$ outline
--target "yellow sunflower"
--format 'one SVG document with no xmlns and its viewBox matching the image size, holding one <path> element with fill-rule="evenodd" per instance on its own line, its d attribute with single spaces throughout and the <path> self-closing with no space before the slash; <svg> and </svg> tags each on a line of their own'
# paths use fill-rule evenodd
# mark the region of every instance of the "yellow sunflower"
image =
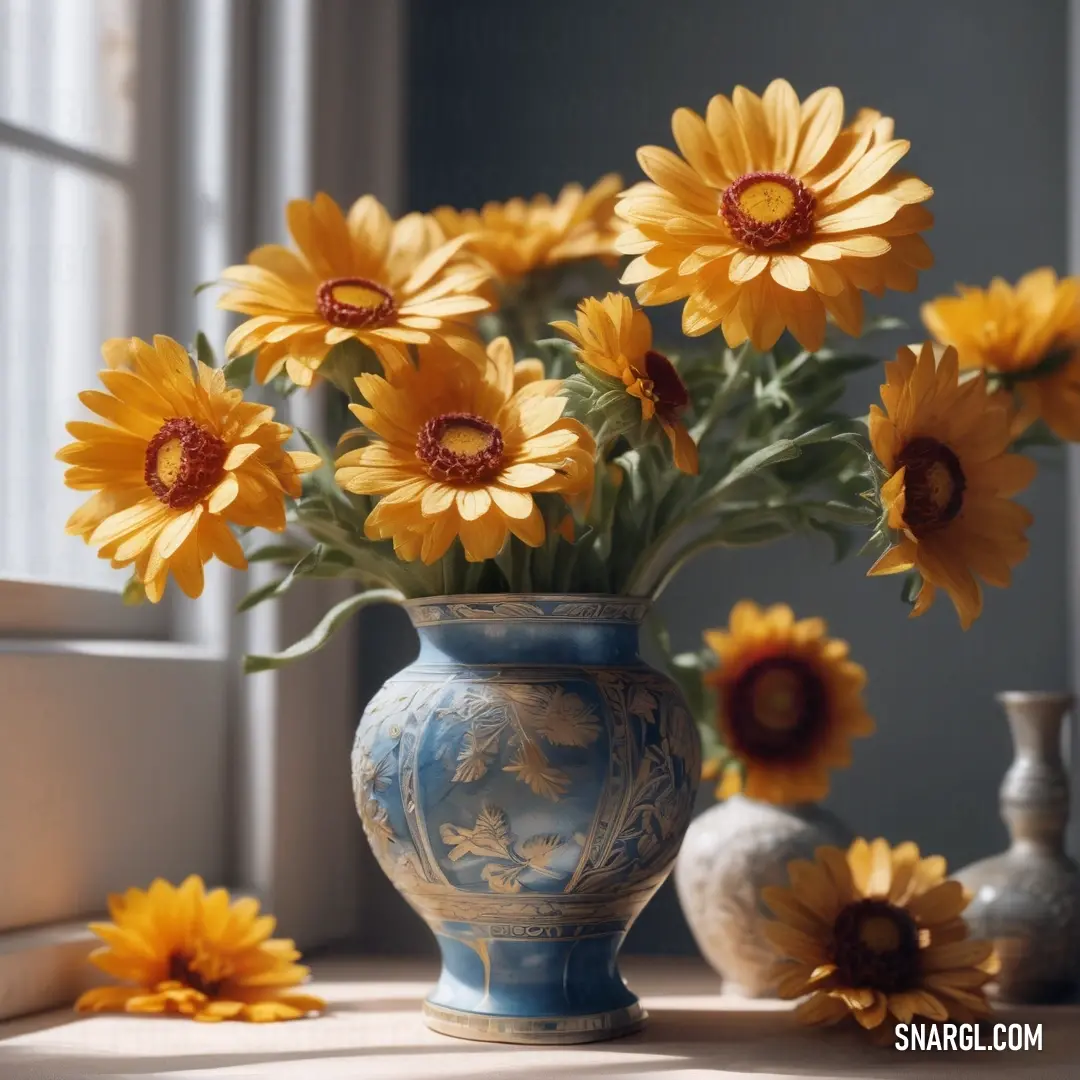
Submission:
<svg viewBox="0 0 1080 1080">
<path fill-rule="evenodd" d="M 405 560 L 437 561 L 459 536 L 470 562 L 495 557 L 511 533 L 534 548 L 544 543 L 546 523 L 532 495 L 539 492 L 558 492 L 568 499 L 586 497 L 592 486 L 594 442 L 585 428 L 575 420 L 562 418 L 567 399 L 557 395 L 561 381 L 536 379 L 533 367 L 515 369 L 511 347 L 505 338 L 496 339 L 487 349 L 488 365 L 484 374 L 468 363 L 450 364 L 421 350 L 419 366 L 399 369 L 393 382 L 368 373 L 355 380 L 369 407 L 350 405 L 350 409 L 377 440 L 338 459 L 337 481 L 349 492 L 382 496 L 366 521 L 365 531 L 371 539 L 393 538 L 397 554 Z"/>
<path fill-rule="evenodd" d="M 843 129 L 844 99 L 836 87 L 820 89 L 801 103 L 791 86 L 781 78 L 770 83 L 761 99 L 740 85 L 730 100 L 721 94 L 711 98 L 705 119 L 683 107 L 673 113 L 673 134 L 682 156 L 656 146 L 638 150 L 639 164 L 654 183 L 641 183 L 624 192 L 616 211 L 633 226 L 616 241 L 620 252 L 639 256 L 628 265 L 621 281 L 637 285 L 637 300 L 644 305 L 663 304 L 684 298 L 683 331 L 695 337 L 720 326 L 731 347 L 750 339 L 757 349 L 771 349 L 786 327 L 806 350 L 822 347 L 826 311 L 847 334 L 859 335 L 864 314 L 860 289 L 881 295 L 887 287 L 910 292 L 916 287 L 917 271 L 933 264 L 929 249 L 918 233 L 932 225 L 932 215 L 920 204 L 932 196 L 932 189 L 915 177 L 892 170 L 909 149 L 909 142 L 893 138 L 893 120 L 866 109 Z"/>
<path fill-rule="evenodd" d="M 615 240 L 623 224 L 614 214 L 614 204 L 622 182 L 619 176 L 612 174 L 603 177 L 585 192 L 579 184 L 567 184 L 553 202 L 547 195 L 536 195 L 529 202 L 517 197 L 505 203 L 489 202 L 479 211 L 469 210 L 460 211 L 447 206 L 437 208 L 431 213 L 448 237 L 468 237 L 469 248 L 489 264 L 500 279 L 510 281 L 531 271 L 575 260 L 616 257 Z"/>
<path fill-rule="evenodd" d="M 618 293 L 609 293 L 601 300 L 586 297 L 577 308 L 577 323 L 558 321 L 551 324 L 573 340 L 582 363 L 622 381 L 630 395 L 640 400 L 642 417 L 644 421 L 656 420 L 670 441 L 675 462 L 680 471 L 690 474 L 698 473 L 698 450 L 680 416 L 690 403 L 687 389 L 671 361 L 652 347 L 652 327 L 647 315 L 642 310 L 635 310 L 629 297 Z"/>
<path fill-rule="evenodd" d="M 91 953 L 90 961 L 110 976 L 134 985 L 98 987 L 85 992 L 76 1003 L 76 1010 L 89 1012 L 118 1011 L 139 1014 L 177 1014 L 208 1023 L 232 1019 L 259 1022 L 294 1019 L 325 1009 L 325 1002 L 312 995 L 293 992 L 309 976 L 309 969 L 294 962 L 301 958 L 292 940 L 271 938 L 276 919 L 259 913 L 259 903 L 250 897 L 232 901 L 224 888 L 207 892 L 201 877 L 192 875 L 177 887 L 159 878 L 145 891 L 135 888 L 108 898 L 112 922 L 92 923 L 89 928 L 107 944 Z"/>
<path fill-rule="evenodd" d="M 319 192 L 313 201 L 293 200 L 287 207 L 288 226 L 299 252 L 270 243 L 250 253 L 247 264 L 228 267 L 222 274 L 223 282 L 233 287 L 220 298 L 219 307 L 252 316 L 228 336 L 228 356 L 242 355 L 258 349 L 255 376 L 263 383 L 284 369 L 296 384 L 308 386 L 332 345 L 354 338 L 378 352 L 388 346 L 441 340 L 482 364 L 484 355 L 468 323 L 491 304 L 476 293 L 491 272 L 456 257 L 464 239 L 447 241 L 438 225 L 428 216 L 412 213 L 395 222 L 372 195 L 358 199 L 345 216 L 331 197 Z"/>
<path fill-rule="evenodd" d="M 894 849 L 882 838 L 869 843 L 860 837 L 846 852 L 830 847 L 817 848 L 815 861 L 795 860 L 788 866 L 791 888 L 765 887 L 761 897 L 777 918 L 764 922 L 763 931 L 783 959 L 778 965 L 777 993 L 786 1000 L 811 995 L 797 1007 L 796 1014 L 804 1023 L 832 1024 L 852 1014 L 863 1028 L 876 1028 L 890 1017 L 907 1024 L 917 1015 L 929 1020 L 970 1022 L 990 1012 L 983 987 L 998 970 L 992 943 L 968 939 L 968 930 L 961 914 L 969 900 L 959 882 L 945 879 L 945 861 L 939 856 L 921 858 L 917 845 L 905 842 Z"/>
<path fill-rule="evenodd" d="M 924 579 L 911 615 L 920 615 L 930 607 L 938 588 L 946 589 L 966 630 L 982 611 L 982 591 L 978 578 L 999 588 L 1010 585 L 1012 568 L 1026 557 L 1029 544 L 1024 532 L 1033 520 L 1029 511 L 1007 499 L 1031 483 L 1036 465 L 1028 458 L 1007 452 L 1011 441 L 1011 410 L 1006 400 L 987 394 L 984 373 L 960 382 L 956 349 L 946 347 L 939 363 L 929 341 L 918 353 L 904 347 L 886 367 L 886 383 L 880 388 L 885 411 L 872 404 L 868 425 L 874 453 L 889 476 L 880 492 L 889 527 L 898 533 L 897 542 L 878 559 L 868 574 L 877 575 L 917 571 Z"/>
<path fill-rule="evenodd" d="M 957 348 L 960 368 L 978 368 L 1016 388 L 1022 405 L 1022 416 L 1041 417 L 1056 434 L 1069 441 L 1080 441 L 1080 277 L 1059 279 L 1051 268 L 1041 268 L 1022 277 L 1014 287 L 996 277 L 987 289 L 959 286 L 957 296 L 939 297 L 921 307 L 924 324 L 939 342 Z"/>
<path fill-rule="evenodd" d="M 158 335 L 151 346 L 135 337 L 127 343 L 131 370 L 113 369 L 99 375 L 108 392 L 87 391 L 79 395 L 84 405 L 109 423 L 71 422 L 66 429 L 78 440 L 59 450 L 57 457 L 69 465 L 64 478 L 69 488 L 96 492 L 67 522 L 67 533 L 81 536 L 116 567 L 132 565 L 150 600 L 160 601 L 170 570 L 185 593 L 196 598 L 203 589 L 203 564 L 214 556 L 241 570 L 248 564 L 229 523 L 278 531 L 285 529 L 284 497 L 300 495 L 300 475 L 320 464 L 317 455 L 283 449 L 293 430 L 273 420 L 273 407 L 244 401 L 241 391 L 228 388 L 222 372 L 193 362 L 179 343 Z"/>
<path fill-rule="evenodd" d="M 849 659 L 847 642 L 827 637 L 827 626 L 821 618 L 795 619 L 791 608 L 781 603 L 765 609 L 745 599 L 732 608 L 728 630 L 707 630 L 703 638 L 720 663 L 704 680 L 717 691 L 719 732 L 726 750 L 737 760 L 724 769 L 719 795 L 724 798 L 740 789 L 739 775 L 745 772 L 745 793 L 749 797 L 774 803 L 813 802 L 825 797 L 829 789 L 829 769 L 851 764 L 850 738 L 869 735 L 874 726 L 861 698 L 867 675 L 862 667 Z"/>
</svg>

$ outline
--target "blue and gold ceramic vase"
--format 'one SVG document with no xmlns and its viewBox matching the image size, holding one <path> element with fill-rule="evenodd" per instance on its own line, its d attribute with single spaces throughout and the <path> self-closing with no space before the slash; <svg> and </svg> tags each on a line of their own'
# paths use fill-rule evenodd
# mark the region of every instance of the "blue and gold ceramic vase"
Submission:
<svg viewBox="0 0 1080 1080">
<path fill-rule="evenodd" d="M 616 957 L 628 927 L 669 873 L 691 816 L 701 764 L 696 728 L 676 686 L 641 660 L 637 636 L 648 602 L 634 597 L 487 595 L 424 599 L 407 605 L 422 642 L 419 659 L 388 681 L 368 705 L 357 734 L 352 763 L 356 801 L 366 834 L 385 873 L 434 931 L 442 952 L 442 974 L 423 1009 L 432 1029 L 465 1038 L 524 1043 L 570 1043 L 613 1038 L 640 1029 L 646 1014 L 619 974 Z"/>
</svg>

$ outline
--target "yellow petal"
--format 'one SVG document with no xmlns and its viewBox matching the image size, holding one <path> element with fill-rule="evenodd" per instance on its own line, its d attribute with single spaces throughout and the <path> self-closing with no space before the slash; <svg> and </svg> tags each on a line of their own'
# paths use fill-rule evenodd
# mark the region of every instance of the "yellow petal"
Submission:
<svg viewBox="0 0 1080 1080">
<path fill-rule="evenodd" d="M 228 472 L 212 492 L 209 497 L 207 504 L 207 510 L 212 514 L 220 514 L 234 502 L 240 491 L 240 484 L 233 472 Z"/>
<path fill-rule="evenodd" d="M 773 256 L 770 263 L 770 272 L 773 279 L 776 283 L 786 289 L 796 292 L 802 292 L 810 288 L 810 277 L 808 265 L 804 260 L 795 255 L 781 255 Z"/>
<path fill-rule="evenodd" d="M 793 927 L 777 921 L 767 921 L 762 924 L 762 933 L 776 948 L 779 955 L 815 966 L 827 962 L 829 958 L 821 942 Z"/>
<path fill-rule="evenodd" d="M 808 1024 L 830 1024 L 835 1023 L 849 1014 L 849 1010 L 847 1006 L 842 1000 L 831 997 L 827 992 L 817 991 L 810 998 L 796 1006 L 795 1015 L 800 1022 Z"/>
<path fill-rule="evenodd" d="M 83 1012 L 124 1011 L 129 1000 L 142 994 L 142 990 L 135 988 L 115 986 L 104 986 L 85 991 L 77 1000 L 74 1007 L 76 1011 Z"/>
<path fill-rule="evenodd" d="M 926 972 L 938 972 L 956 968 L 973 967 L 986 961 L 994 952 L 992 943 L 979 940 L 965 940 L 947 944 L 937 945 L 932 944 L 921 952 L 922 969 Z"/>
<path fill-rule="evenodd" d="M 945 881 L 926 892 L 911 899 L 906 906 L 910 915 L 923 925 L 931 925 L 945 922 L 959 915 L 967 903 L 963 886 L 957 881 Z"/>
</svg>

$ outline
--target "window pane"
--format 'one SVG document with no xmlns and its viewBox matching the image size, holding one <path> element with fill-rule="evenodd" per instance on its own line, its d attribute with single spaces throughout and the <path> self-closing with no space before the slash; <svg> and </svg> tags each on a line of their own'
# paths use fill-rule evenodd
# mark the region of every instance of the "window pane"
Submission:
<svg viewBox="0 0 1080 1080">
<path fill-rule="evenodd" d="M 89 416 L 76 399 L 79 390 L 94 388 L 101 365 L 100 344 L 105 337 L 123 335 L 130 325 L 129 209 L 127 192 L 117 184 L 73 168 L 0 146 L 0 511 L 0 574 L 119 589 L 125 578 L 62 529 L 65 519 L 87 494 L 67 490 L 62 484 L 63 465 L 53 459 L 56 450 L 69 440 L 63 426 L 70 419 Z"/>
<path fill-rule="evenodd" d="M 136 14 L 138 0 L 0 0 L 0 118 L 72 145 L 120 160 L 131 159 L 133 141 L 136 61 Z"/>
</svg>

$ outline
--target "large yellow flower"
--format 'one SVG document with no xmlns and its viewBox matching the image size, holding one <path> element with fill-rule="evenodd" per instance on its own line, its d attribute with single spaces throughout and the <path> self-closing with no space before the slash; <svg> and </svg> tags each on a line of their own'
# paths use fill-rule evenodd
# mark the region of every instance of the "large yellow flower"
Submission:
<svg viewBox="0 0 1080 1080">
<path fill-rule="evenodd" d="M 1059 279 L 1051 268 L 1040 268 L 1020 278 L 1015 287 L 996 277 L 987 289 L 959 286 L 957 296 L 940 297 L 922 306 L 923 323 L 939 342 L 957 347 L 960 368 L 978 368 L 1015 385 L 1024 407 L 1022 412 L 1032 418 L 1040 415 L 1051 429 L 1063 439 L 1080 441 L 1080 277 Z"/>
<path fill-rule="evenodd" d="M 66 426 L 77 441 L 62 448 L 56 456 L 69 465 L 64 478 L 70 488 L 96 492 L 67 522 L 67 532 L 84 538 L 117 567 L 132 565 L 150 600 L 160 601 L 170 570 L 187 596 L 199 596 L 203 587 L 203 564 L 214 556 L 241 570 L 248 564 L 229 524 L 281 531 L 285 526 L 284 495 L 300 496 L 300 475 L 320 464 L 317 455 L 283 450 L 292 428 L 274 421 L 273 407 L 244 401 L 241 391 L 228 388 L 222 372 L 193 362 L 177 342 L 159 335 L 152 346 L 134 337 L 127 343 L 126 368 L 101 371 L 100 377 L 108 392 L 85 391 L 79 400 L 109 424 L 75 421 Z M 123 352 L 115 341 L 110 343 L 112 361 L 121 362 Z"/>
<path fill-rule="evenodd" d="M 269 243 L 250 253 L 247 264 L 227 267 L 222 280 L 233 287 L 220 298 L 219 307 L 252 316 L 229 336 L 226 349 L 231 357 L 258 350 L 255 374 L 264 383 L 283 369 L 296 384 L 308 386 L 332 345 L 354 338 L 378 352 L 386 346 L 442 340 L 482 365 L 484 357 L 468 321 L 491 305 L 476 293 L 491 274 L 475 262 L 456 259 L 463 239 L 448 241 L 432 217 L 412 213 L 394 223 L 377 199 L 366 195 L 355 202 L 346 217 L 332 198 L 320 192 L 313 201 L 293 200 L 287 207 L 288 226 L 299 252 Z"/>
<path fill-rule="evenodd" d="M 945 861 L 939 856 L 921 858 L 917 845 L 906 842 L 893 849 L 881 838 L 869 843 L 860 837 L 846 852 L 828 846 L 817 849 L 815 861 L 795 860 L 788 865 L 791 888 L 765 887 L 761 897 L 778 918 L 764 923 L 764 933 L 784 959 L 778 966 L 777 993 L 786 999 L 810 996 L 797 1007 L 796 1014 L 805 1023 L 832 1024 L 852 1014 L 863 1028 L 876 1028 L 890 1017 L 907 1024 L 917 1015 L 932 1020 L 970 1022 L 990 1012 L 983 987 L 998 970 L 992 943 L 968 939 L 968 930 L 961 914 L 969 900 L 959 882 L 945 879 Z"/>
<path fill-rule="evenodd" d="M 690 402 L 688 392 L 672 362 L 652 347 L 652 327 L 647 315 L 642 310 L 635 310 L 629 296 L 610 292 L 604 299 L 586 298 L 578 306 L 576 324 L 559 320 L 552 325 L 574 340 L 582 362 L 603 373 L 621 380 L 630 395 L 640 400 L 642 419 L 648 422 L 655 419 L 669 439 L 677 467 L 684 472 L 695 475 L 698 470 L 698 450 L 680 417 Z"/>
<path fill-rule="evenodd" d="M 536 195 L 529 202 L 517 197 L 505 203 L 489 202 L 480 209 L 459 211 L 447 206 L 436 208 L 432 214 L 448 237 L 469 237 L 469 248 L 484 259 L 501 279 L 508 281 L 534 270 L 576 260 L 616 257 L 615 240 L 623 224 L 614 214 L 614 203 L 622 182 L 619 176 L 612 174 L 603 177 L 585 192 L 579 184 L 567 184 L 554 202 L 546 195 Z"/>
<path fill-rule="evenodd" d="M 421 349 L 419 368 L 401 367 L 392 382 L 368 373 L 355 380 L 369 407 L 349 406 L 362 424 L 379 438 L 369 445 L 347 453 L 338 460 L 337 481 L 349 492 L 382 496 L 366 520 L 366 534 L 373 539 L 393 538 L 398 556 L 433 564 L 460 537 L 468 560 L 479 561 L 496 556 L 511 532 L 531 547 L 542 545 L 547 530 L 533 493 L 554 491 L 569 498 L 586 496 L 592 485 L 594 444 L 587 430 L 575 420 L 561 418 L 567 401 L 556 394 L 562 382 L 535 378 L 531 367 L 515 367 L 511 347 L 504 337 L 488 346 L 488 369 L 483 374 L 467 362 L 450 363 Z"/>
<path fill-rule="evenodd" d="M 898 540 L 868 571 L 872 575 L 917 571 L 924 580 L 911 614 L 921 615 L 931 604 L 939 587 L 948 591 L 965 630 L 982 611 L 982 593 L 978 577 L 993 586 L 1008 587 L 1012 568 L 1027 556 L 1028 541 L 1023 533 L 1032 520 L 1030 512 L 1007 499 L 1027 487 L 1035 473 L 1034 461 L 1007 451 L 1011 441 L 1011 410 L 1007 401 L 987 394 L 983 373 L 960 383 L 956 349 L 946 348 L 937 363 L 933 345 L 927 342 L 918 353 L 901 347 L 895 361 L 886 364 L 886 383 L 880 388 L 885 411 L 872 404 L 868 426 L 874 452 L 889 476 L 880 492 L 889 527 L 898 532 Z"/>
<path fill-rule="evenodd" d="M 309 969 L 294 962 L 301 958 L 292 940 L 271 938 L 276 922 L 272 916 L 259 914 L 259 902 L 248 897 L 231 902 L 224 888 L 207 892 L 201 878 L 191 875 L 178 887 L 157 878 L 146 891 L 134 888 L 108 898 L 112 922 L 90 924 L 90 929 L 107 944 L 91 953 L 90 961 L 110 976 L 134 985 L 100 987 L 85 992 L 76 1003 L 76 1010 L 93 1012 L 114 1011 L 141 1014 L 178 1014 L 209 1023 L 234 1019 L 257 1022 L 295 1019 L 325 1008 L 325 1002 L 312 995 L 293 992 L 308 977 Z"/>
<path fill-rule="evenodd" d="M 734 778 L 745 771 L 745 792 L 749 797 L 774 803 L 810 802 L 825 798 L 829 788 L 829 769 L 851 764 L 850 738 L 871 734 L 874 726 L 861 698 L 867 675 L 862 667 L 849 659 L 847 642 L 826 637 L 827 626 L 820 617 L 796 621 L 790 607 L 781 603 L 764 610 L 746 599 L 733 606 L 727 630 L 707 630 L 704 639 L 720 663 L 704 680 L 717 691 L 720 735 L 726 749 L 738 761 L 738 771 L 731 765 L 721 783 L 724 796 L 739 790 Z"/>
<path fill-rule="evenodd" d="M 705 119 L 685 107 L 673 113 L 673 134 L 683 158 L 658 146 L 638 150 L 639 164 L 654 183 L 640 183 L 624 193 L 616 210 L 634 226 L 617 240 L 620 252 L 637 255 L 621 280 L 637 285 L 637 301 L 648 306 L 686 298 L 682 330 L 693 337 L 721 326 L 729 346 L 750 339 L 757 349 L 770 349 L 786 327 L 807 350 L 822 347 L 827 311 L 847 334 L 860 334 L 863 312 L 860 289 L 880 295 L 886 288 L 913 291 L 918 271 L 932 265 L 932 254 L 918 233 L 932 224 L 932 216 L 921 204 L 933 190 L 915 177 L 892 171 L 910 145 L 893 137 L 893 120 L 869 109 L 861 111 L 850 126 L 842 129 L 844 101 L 838 88 L 821 88 L 802 103 L 786 80 L 772 81 L 761 99 L 740 85 L 731 99 L 717 94 L 709 103 Z"/>
</svg>

